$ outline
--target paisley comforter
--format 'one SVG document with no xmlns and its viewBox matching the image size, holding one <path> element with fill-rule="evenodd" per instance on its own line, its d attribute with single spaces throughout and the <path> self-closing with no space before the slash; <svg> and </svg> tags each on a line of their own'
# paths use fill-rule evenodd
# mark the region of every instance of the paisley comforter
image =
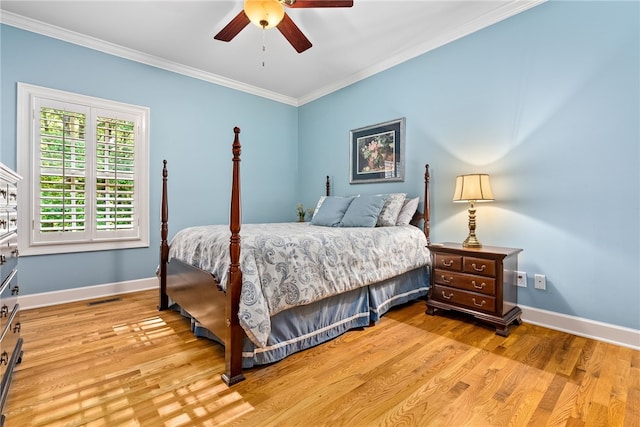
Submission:
<svg viewBox="0 0 640 427">
<path fill-rule="evenodd" d="M 425 236 L 421 230 L 413 226 L 378 227 L 370 228 L 339 228 L 315 226 L 308 223 L 272 223 L 268 224 L 243 224 L 241 232 L 241 257 L 240 268 L 243 274 L 243 280 L 239 313 L 240 323 L 250 339 L 258 346 L 265 347 L 271 328 L 270 317 L 291 307 L 308 304 L 328 297 L 390 278 L 428 264 L 430 259 Z M 213 274 L 224 289 L 226 285 L 229 263 L 229 243 L 230 233 L 228 225 L 212 225 L 186 228 L 177 233 L 170 244 L 169 259 L 176 258 Z"/>
</svg>

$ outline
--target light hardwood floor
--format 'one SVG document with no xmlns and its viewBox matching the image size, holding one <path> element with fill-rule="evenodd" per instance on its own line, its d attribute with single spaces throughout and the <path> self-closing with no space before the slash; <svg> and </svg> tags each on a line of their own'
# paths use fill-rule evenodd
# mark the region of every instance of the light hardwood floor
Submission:
<svg viewBox="0 0 640 427">
<path fill-rule="evenodd" d="M 191 335 L 188 322 L 175 312 L 156 310 L 158 296 L 154 290 L 118 296 L 119 300 L 93 305 L 81 302 L 21 312 L 25 356 L 16 371 L 6 410 L 6 426 L 234 426 L 550 426 L 640 426 L 640 352 L 531 325 L 516 326 L 507 338 L 495 335 L 492 329 L 460 315 L 427 316 L 423 300 L 390 312 L 374 327 L 351 331 L 334 340 L 271 365 L 245 371 L 247 380 L 228 389 L 220 379 L 224 364 L 222 346 Z"/>
</svg>

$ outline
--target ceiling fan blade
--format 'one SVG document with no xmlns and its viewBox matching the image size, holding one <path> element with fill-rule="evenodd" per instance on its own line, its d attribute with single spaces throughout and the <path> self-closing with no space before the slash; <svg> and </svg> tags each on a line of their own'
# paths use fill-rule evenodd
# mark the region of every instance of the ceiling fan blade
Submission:
<svg viewBox="0 0 640 427">
<path fill-rule="evenodd" d="M 277 26 L 278 29 L 282 34 L 290 43 L 299 54 L 306 50 L 313 46 L 312 44 L 297 26 L 285 12 L 283 19 Z"/>
<path fill-rule="evenodd" d="M 284 4 L 289 7 L 294 8 L 311 8 L 334 7 L 353 7 L 353 0 L 296 0 L 291 4 L 285 0 Z"/>
<path fill-rule="evenodd" d="M 243 9 L 239 14 L 230 21 L 219 33 L 214 36 L 214 40 L 215 39 L 228 42 L 232 40 L 240 31 L 250 23 L 249 19 Z"/>
</svg>

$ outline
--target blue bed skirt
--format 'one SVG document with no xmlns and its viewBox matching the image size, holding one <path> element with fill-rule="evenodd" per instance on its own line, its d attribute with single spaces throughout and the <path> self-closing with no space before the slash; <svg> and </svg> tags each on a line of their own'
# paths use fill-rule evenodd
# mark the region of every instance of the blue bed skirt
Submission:
<svg viewBox="0 0 640 427">
<path fill-rule="evenodd" d="M 322 300 L 308 305 L 296 307 L 277 314 L 272 317 L 272 330 L 265 348 L 259 348 L 246 337 L 243 347 L 243 368 L 272 363 L 280 360 L 292 354 L 328 341 L 351 329 L 368 326 L 378 321 L 390 308 L 427 295 L 429 284 L 429 268 L 423 267 L 394 278 Z M 185 316 L 191 319 L 191 329 L 196 336 L 210 339 L 222 343 L 219 339 L 182 309 L 173 306 Z"/>
</svg>

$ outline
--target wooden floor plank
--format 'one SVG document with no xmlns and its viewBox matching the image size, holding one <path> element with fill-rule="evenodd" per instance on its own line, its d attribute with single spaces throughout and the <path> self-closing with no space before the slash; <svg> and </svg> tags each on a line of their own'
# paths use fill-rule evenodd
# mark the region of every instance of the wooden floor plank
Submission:
<svg viewBox="0 0 640 427">
<path fill-rule="evenodd" d="M 350 331 L 334 340 L 294 355 L 277 363 L 244 371 L 247 380 L 228 388 L 219 376 L 224 369 L 224 353 L 221 345 L 192 336 L 189 322 L 174 311 L 157 311 L 157 292 L 146 291 L 123 295 L 113 301 L 89 306 L 87 301 L 22 311 L 21 318 L 24 341 L 24 361 L 17 367 L 5 410 L 7 426 L 289 426 L 373 426 L 550 426 L 595 425 L 640 427 L 640 352 L 527 324 L 511 328 L 509 337 L 499 337 L 491 327 L 457 312 L 434 316 L 426 315 L 424 302 L 416 302 L 389 312 L 373 327 Z"/>
</svg>

